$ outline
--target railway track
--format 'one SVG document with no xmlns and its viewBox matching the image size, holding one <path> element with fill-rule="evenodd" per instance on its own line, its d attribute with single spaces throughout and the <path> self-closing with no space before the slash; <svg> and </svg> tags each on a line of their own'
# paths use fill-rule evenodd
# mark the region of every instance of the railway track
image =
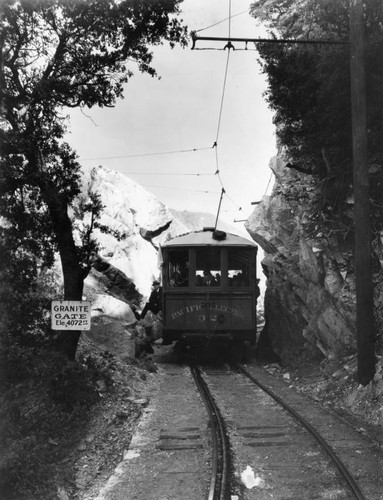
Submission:
<svg viewBox="0 0 383 500">
<path fill-rule="evenodd" d="M 258 380 L 242 365 L 223 368 L 202 368 L 192 365 L 190 369 L 197 386 L 204 400 L 210 419 L 213 441 L 212 476 L 207 500 L 228 500 L 236 493 L 239 498 L 258 499 L 268 498 L 301 499 L 329 498 L 347 500 L 367 500 L 352 475 L 335 452 L 321 435 L 310 423 L 279 396 L 263 383 Z M 231 469 L 231 448 L 239 463 L 251 463 L 256 470 L 255 484 L 263 486 L 252 491 L 240 486 L 237 478 L 228 476 Z M 275 495 L 277 486 L 279 494 Z M 271 496 L 271 489 L 275 490 Z"/>
<path fill-rule="evenodd" d="M 383 500 L 382 453 L 366 436 L 352 429 L 338 418 L 293 390 L 282 380 L 253 365 L 198 365 L 166 363 L 160 365 L 160 375 L 153 387 L 153 394 L 121 463 L 97 496 L 82 497 L 84 500 L 223 500 Z M 242 474 L 249 469 L 252 474 L 252 485 Z M 314 424 L 316 433 L 310 433 L 308 423 Z M 323 442 L 332 443 L 330 448 L 323 449 Z"/>
<path fill-rule="evenodd" d="M 194 380 L 202 396 L 208 413 L 212 435 L 212 472 L 207 500 L 230 500 L 229 484 L 229 468 L 230 464 L 229 441 L 225 428 L 223 419 L 211 393 L 207 385 L 203 379 L 200 369 L 192 364 L 191 369 Z"/>
<path fill-rule="evenodd" d="M 242 366 L 238 366 L 238 370 L 246 376 L 250 380 L 257 385 L 277 402 L 303 426 L 314 439 L 318 442 L 322 449 L 330 458 L 339 471 L 343 479 L 350 489 L 354 496 L 358 500 L 367 500 L 360 489 L 353 477 L 337 455 L 332 449 L 331 447 L 314 427 L 303 417 L 298 413 L 288 404 L 271 390 L 259 381 Z"/>
</svg>

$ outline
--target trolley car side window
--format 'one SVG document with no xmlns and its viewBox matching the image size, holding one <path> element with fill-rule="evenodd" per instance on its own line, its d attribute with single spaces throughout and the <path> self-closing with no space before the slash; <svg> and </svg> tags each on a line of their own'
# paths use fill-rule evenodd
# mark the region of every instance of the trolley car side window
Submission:
<svg viewBox="0 0 383 500">
<path fill-rule="evenodd" d="M 188 271 L 189 266 L 188 251 L 187 249 L 171 249 L 168 253 L 168 267 L 167 271 L 168 284 L 173 287 L 184 287 L 188 286 L 189 282 Z"/>
<path fill-rule="evenodd" d="M 251 252 L 247 249 L 242 248 L 240 249 L 228 249 L 228 280 L 229 286 L 236 287 L 248 287 L 250 284 L 251 256 Z"/>
</svg>

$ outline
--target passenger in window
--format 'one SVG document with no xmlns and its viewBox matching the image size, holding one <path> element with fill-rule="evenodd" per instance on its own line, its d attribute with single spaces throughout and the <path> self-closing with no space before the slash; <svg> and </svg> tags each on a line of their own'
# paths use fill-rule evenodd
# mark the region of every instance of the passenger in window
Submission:
<svg viewBox="0 0 383 500">
<path fill-rule="evenodd" d="M 173 287 L 179 286 L 179 273 L 175 272 L 174 271 L 171 275 L 169 284 Z"/>
<path fill-rule="evenodd" d="M 243 278 L 242 273 L 238 273 L 237 275 L 234 275 L 233 280 L 233 286 L 236 287 L 242 287 L 244 285 L 243 280 Z"/>
<path fill-rule="evenodd" d="M 218 284 L 217 282 L 211 273 L 211 271 L 210 270 L 206 270 L 204 271 L 203 284 L 205 286 L 217 286 Z"/>
<path fill-rule="evenodd" d="M 216 273 L 215 276 L 215 278 L 217 285 L 220 285 L 221 281 L 221 277 L 219 273 Z"/>
<path fill-rule="evenodd" d="M 177 271 L 172 274 L 170 282 L 171 286 L 177 287 L 186 286 L 185 279 L 179 271 Z"/>
<path fill-rule="evenodd" d="M 243 274 L 243 286 L 249 286 L 250 282 L 249 280 L 249 276 L 247 272 L 244 271 Z"/>
<path fill-rule="evenodd" d="M 179 279 L 180 285 L 178 286 L 188 286 L 188 268 L 186 263 L 186 266 L 182 267 L 179 268 Z"/>
<path fill-rule="evenodd" d="M 175 271 L 171 274 L 170 281 L 170 286 L 179 287 L 188 285 L 188 271 L 187 267 L 182 267 L 178 265 Z"/>
<path fill-rule="evenodd" d="M 196 286 L 202 286 L 203 284 L 203 279 L 201 275 L 196 275 Z"/>
</svg>

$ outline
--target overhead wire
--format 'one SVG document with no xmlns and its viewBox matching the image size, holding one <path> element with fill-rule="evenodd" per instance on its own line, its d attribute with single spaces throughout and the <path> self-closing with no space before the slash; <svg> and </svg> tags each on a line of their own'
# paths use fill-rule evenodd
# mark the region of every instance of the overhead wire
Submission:
<svg viewBox="0 0 383 500">
<path fill-rule="evenodd" d="M 217 177 L 221 186 L 222 195 L 225 195 L 228 200 L 236 206 L 238 210 L 242 210 L 242 207 L 240 206 L 228 195 L 221 177 L 220 173 L 219 162 L 218 147 L 219 139 L 222 117 L 224 101 L 226 92 L 226 88 L 228 72 L 230 57 L 230 51 L 233 47 L 229 42 L 225 48 L 228 49 L 226 61 L 222 91 L 220 105 L 216 135 L 215 143 L 212 145 L 215 149 L 215 161 L 216 169 L 215 174 Z M 229 17 L 224 20 L 229 20 L 228 27 L 228 37 L 230 41 L 231 35 L 231 20 L 233 16 L 231 14 L 231 0 L 229 0 Z"/>
<path fill-rule="evenodd" d="M 174 154 L 194 152 L 205 150 L 212 149 L 212 146 L 209 147 L 204 147 L 188 149 L 173 150 L 167 151 L 147 153 L 134 154 L 130 154 L 114 156 L 100 157 L 84 158 L 80 158 L 81 161 L 92 161 L 96 160 L 115 159 L 130 158 L 161 155 Z"/>
<path fill-rule="evenodd" d="M 224 195 L 240 212 L 243 208 L 235 202 L 228 194 L 224 186 L 220 173 L 218 151 L 218 141 L 220 134 L 224 102 L 225 98 L 227 81 L 230 56 L 230 51 L 234 48 L 230 42 L 222 49 L 214 49 L 217 50 L 227 50 L 227 55 L 225 67 L 222 91 L 219 110 L 216 134 L 213 146 L 184 149 L 146 153 L 129 154 L 100 157 L 79 158 L 82 161 L 110 160 L 116 159 L 145 157 L 152 156 L 189 153 L 194 152 L 208 150 L 213 148 L 215 151 L 215 161 L 216 169 L 214 174 L 200 173 L 193 173 L 153 172 L 129 171 L 124 173 L 132 175 L 150 175 L 207 176 L 217 176 L 221 187 L 221 195 Z M 222 23 L 228 20 L 228 38 L 230 41 L 231 35 L 231 20 L 235 17 L 246 13 L 249 11 L 244 11 L 231 15 L 231 0 L 229 0 L 229 16 L 206 27 L 195 31 L 200 32 Z M 215 191 L 201 190 L 164 186 L 156 186 L 152 185 L 147 187 L 152 187 L 192 191 L 196 192 L 211 193 L 218 194 Z M 270 179 L 266 191 L 267 192 L 271 179 Z"/>
<path fill-rule="evenodd" d="M 223 87 L 220 106 L 216 136 L 216 140 L 215 144 L 217 147 L 221 123 L 223 107 L 224 100 L 226 87 L 227 78 L 228 70 L 230 55 L 230 48 L 228 49 L 225 69 Z"/>
<path fill-rule="evenodd" d="M 265 191 L 264 196 L 265 196 L 268 190 L 271 180 L 273 176 L 273 172 L 271 172 L 269 180 Z"/>
<path fill-rule="evenodd" d="M 218 25 L 228 20 L 243 14 L 248 13 L 247 9 L 246 11 L 241 12 L 225 18 L 210 25 L 204 28 L 201 28 L 194 31 L 197 33 Z"/>
<path fill-rule="evenodd" d="M 214 174 L 210 173 L 189 173 L 169 172 L 152 172 L 132 171 L 125 171 L 124 174 L 135 175 L 148 175 L 169 176 L 167 175 L 176 176 L 214 176 Z"/>
<path fill-rule="evenodd" d="M 221 97 L 220 109 L 219 113 L 216 137 L 215 143 L 213 144 L 213 148 L 215 148 L 215 173 L 220 183 L 223 194 L 230 200 L 232 204 L 238 207 L 238 211 L 242 211 L 242 207 L 237 204 L 227 193 L 224 186 L 220 173 L 218 151 L 218 142 L 221 124 L 223 108 L 227 79 L 230 54 L 230 49 L 234 50 L 234 46 L 231 43 L 231 20 L 232 18 L 245 13 L 246 11 L 233 15 L 231 15 L 231 0 L 229 0 L 229 15 L 227 18 L 195 31 L 195 33 L 199 32 L 217 25 L 228 20 L 228 42 L 224 48 L 218 49 L 203 48 L 199 49 L 194 48 L 194 50 L 224 50 L 228 49 L 224 77 L 223 89 Z M 246 45 L 244 49 L 237 49 L 240 50 L 252 50 L 256 51 L 258 49 L 248 49 L 246 41 Z M 271 174 L 265 193 L 266 193 L 269 187 L 272 176 Z"/>
<path fill-rule="evenodd" d="M 187 188 L 183 188 L 176 186 L 171 186 L 151 185 L 145 185 L 145 187 L 152 187 L 164 189 L 170 189 L 178 191 L 179 190 L 187 191 L 192 192 L 199 192 L 207 194 L 219 194 L 219 191 L 204 190 L 192 189 Z"/>
</svg>

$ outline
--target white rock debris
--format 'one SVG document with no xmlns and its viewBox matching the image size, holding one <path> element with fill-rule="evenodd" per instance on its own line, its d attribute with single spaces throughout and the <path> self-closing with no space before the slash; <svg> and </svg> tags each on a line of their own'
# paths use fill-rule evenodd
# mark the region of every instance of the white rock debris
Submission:
<svg viewBox="0 0 383 500">
<path fill-rule="evenodd" d="M 259 487 L 262 488 L 265 486 L 265 482 L 259 475 L 255 476 L 255 474 L 252 468 L 248 465 L 245 470 L 241 472 L 241 479 L 242 483 L 247 487 L 245 488 L 251 489 L 255 487 Z"/>
</svg>

